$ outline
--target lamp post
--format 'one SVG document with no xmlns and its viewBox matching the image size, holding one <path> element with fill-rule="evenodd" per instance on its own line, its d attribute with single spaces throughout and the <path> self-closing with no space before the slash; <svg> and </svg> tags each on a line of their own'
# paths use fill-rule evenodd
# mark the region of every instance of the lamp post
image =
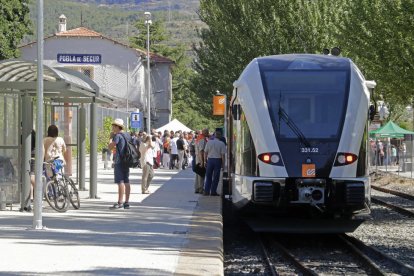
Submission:
<svg viewBox="0 0 414 276">
<path fill-rule="evenodd" d="M 151 17 L 151 13 L 150 12 L 146 12 L 144 13 L 145 17 L 145 24 L 147 27 L 147 77 L 148 81 L 147 88 L 148 89 L 147 94 L 147 130 L 148 134 L 151 134 L 151 116 L 150 112 L 151 108 L 151 92 L 150 94 L 151 89 L 150 68 L 150 26 L 152 23 Z"/>
</svg>

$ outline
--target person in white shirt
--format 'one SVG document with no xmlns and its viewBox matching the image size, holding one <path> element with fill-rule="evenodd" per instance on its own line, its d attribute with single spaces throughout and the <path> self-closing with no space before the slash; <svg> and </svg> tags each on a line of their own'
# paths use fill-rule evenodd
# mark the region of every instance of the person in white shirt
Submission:
<svg viewBox="0 0 414 276">
<path fill-rule="evenodd" d="M 209 140 L 206 145 L 204 152 L 205 160 L 207 160 L 207 166 L 206 171 L 204 191 L 203 195 L 209 195 L 216 196 L 218 195 L 217 190 L 220 174 L 221 169 L 225 162 L 226 147 L 223 141 L 221 141 L 222 135 L 220 131 L 215 131 L 215 139 Z"/>
<path fill-rule="evenodd" d="M 170 169 L 173 169 L 177 167 L 178 159 L 178 155 L 177 140 L 179 139 L 179 135 L 178 132 L 177 132 L 174 137 L 174 138 L 170 140 L 170 154 L 171 152 L 170 161 Z"/>
<path fill-rule="evenodd" d="M 148 194 L 149 192 L 148 188 L 153 178 L 154 174 L 153 168 L 154 162 L 154 149 L 155 147 L 153 143 L 152 144 L 152 139 L 150 135 L 148 135 L 140 146 L 141 159 L 142 173 L 142 182 L 141 184 L 142 194 Z"/>
<path fill-rule="evenodd" d="M 47 133 L 49 134 L 43 139 L 43 143 L 44 149 L 43 147 L 44 159 L 46 161 L 48 161 L 57 157 L 63 164 L 65 164 L 65 160 L 63 154 L 65 153 L 66 149 L 66 145 L 63 139 L 64 138 L 58 137 L 58 127 L 55 125 L 49 125 Z"/>
</svg>

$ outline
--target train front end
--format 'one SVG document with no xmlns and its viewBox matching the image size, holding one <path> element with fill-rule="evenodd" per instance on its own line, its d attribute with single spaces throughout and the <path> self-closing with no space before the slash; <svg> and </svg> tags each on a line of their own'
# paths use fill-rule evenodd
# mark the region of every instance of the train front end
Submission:
<svg viewBox="0 0 414 276">
<path fill-rule="evenodd" d="M 232 186 L 232 199 L 235 206 L 261 213 L 269 212 L 287 217 L 351 218 L 356 214 L 369 212 L 370 196 L 370 184 L 368 174 L 367 151 L 367 125 L 369 102 L 369 94 L 364 78 L 356 66 L 349 59 L 322 55 L 282 55 L 255 59 L 248 65 L 236 83 L 232 103 L 232 118 L 230 144 L 230 167 Z"/>
</svg>

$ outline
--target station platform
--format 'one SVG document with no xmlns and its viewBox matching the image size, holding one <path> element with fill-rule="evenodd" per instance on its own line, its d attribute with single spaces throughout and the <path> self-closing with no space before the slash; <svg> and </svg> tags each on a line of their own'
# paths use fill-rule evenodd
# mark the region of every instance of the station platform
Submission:
<svg viewBox="0 0 414 276">
<path fill-rule="evenodd" d="M 81 191 L 81 209 L 75 210 L 70 206 L 68 212 L 60 213 L 52 210 L 44 200 L 42 220 L 45 230 L 32 230 L 33 220 L 33 213 L 19 212 L 19 206 L 13 206 L 13 210 L 0 211 L 0 275 L 80 275 L 223 275 L 223 252 L 221 202 L 221 197 L 205 196 L 194 193 L 194 174 L 190 169 L 179 171 L 159 169 L 155 170 L 155 176 L 149 189 L 151 194 L 141 194 L 141 169 L 132 169 L 130 177 L 132 184 L 131 188 L 130 209 L 109 210 L 117 200 L 117 185 L 113 183 L 113 169 L 105 170 L 99 164 L 98 175 L 98 199 L 88 199 L 89 191 Z"/>
</svg>

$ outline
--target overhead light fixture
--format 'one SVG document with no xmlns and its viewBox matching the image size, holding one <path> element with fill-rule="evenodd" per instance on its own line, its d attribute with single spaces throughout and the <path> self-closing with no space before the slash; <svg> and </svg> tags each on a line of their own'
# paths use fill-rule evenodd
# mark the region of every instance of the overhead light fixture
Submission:
<svg viewBox="0 0 414 276">
<path fill-rule="evenodd" d="M 333 47 L 331 50 L 331 54 L 334 56 L 339 56 L 341 52 L 341 49 L 338 47 Z"/>
</svg>

